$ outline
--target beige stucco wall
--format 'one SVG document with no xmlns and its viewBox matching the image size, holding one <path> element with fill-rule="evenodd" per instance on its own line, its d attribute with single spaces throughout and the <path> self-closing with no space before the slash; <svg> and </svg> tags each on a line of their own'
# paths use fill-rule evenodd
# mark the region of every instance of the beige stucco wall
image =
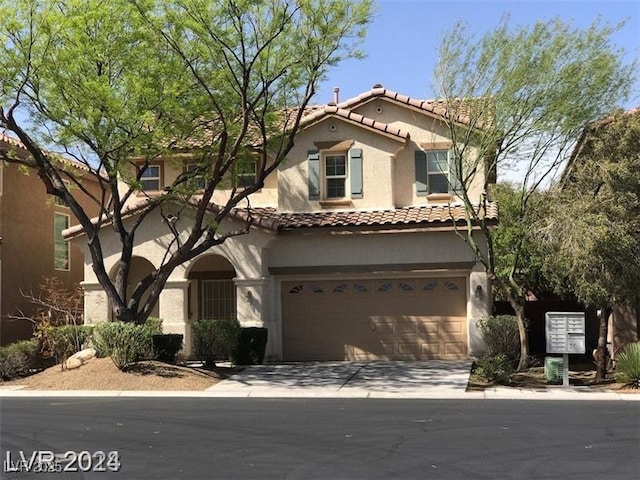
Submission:
<svg viewBox="0 0 640 480">
<path fill-rule="evenodd" d="M 394 190 L 395 206 L 399 207 L 435 203 L 455 203 L 461 201 L 456 197 L 442 200 L 441 196 L 434 198 L 416 195 L 415 184 L 415 175 L 414 152 L 419 149 L 442 149 L 442 145 L 451 142 L 451 136 L 447 125 L 443 122 L 430 115 L 412 108 L 401 106 L 385 99 L 378 98 L 357 107 L 353 111 L 410 133 L 410 141 L 403 149 L 399 151 L 394 162 Z M 480 200 L 484 183 L 484 174 L 482 170 L 471 182 L 469 188 L 469 195 L 474 200 Z M 474 162 L 478 150 L 469 145 L 465 152 L 465 161 L 468 167 L 470 162 Z"/>
<path fill-rule="evenodd" d="M 346 198 L 350 203 L 340 208 L 347 209 L 365 209 L 388 208 L 393 206 L 393 157 L 401 146 L 402 142 L 349 123 L 337 117 L 328 117 L 319 123 L 301 131 L 297 136 L 295 145 L 279 168 L 278 208 L 286 212 L 303 211 L 307 212 L 324 210 L 319 201 L 308 199 L 308 177 L 307 154 L 309 150 L 317 149 L 316 142 L 336 142 L 346 140 L 355 140 L 351 147 L 363 149 L 363 199 L 351 199 L 348 177 L 346 183 Z M 321 183 L 323 177 L 321 170 Z"/>
</svg>

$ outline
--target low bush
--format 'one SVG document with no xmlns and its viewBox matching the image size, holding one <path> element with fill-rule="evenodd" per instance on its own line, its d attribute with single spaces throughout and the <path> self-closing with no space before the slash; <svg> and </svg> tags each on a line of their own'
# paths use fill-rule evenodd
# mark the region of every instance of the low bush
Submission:
<svg viewBox="0 0 640 480">
<path fill-rule="evenodd" d="M 207 366 L 214 367 L 217 360 L 224 360 L 232 358 L 237 348 L 240 326 L 236 320 L 224 319 L 203 319 L 195 321 L 193 325 L 194 343 L 194 353 L 200 360 L 204 361 Z"/>
<path fill-rule="evenodd" d="M 179 334 L 153 334 L 152 338 L 154 354 L 154 358 L 166 362 L 174 363 L 178 352 L 179 352 L 183 345 L 183 335 Z"/>
<path fill-rule="evenodd" d="M 633 388 L 640 388 L 640 342 L 627 343 L 616 356 L 616 380 Z"/>
<path fill-rule="evenodd" d="M 266 347 L 268 336 L 268 332 L 267 328 L 261 327 L 248 327 L 240 329 L 237 347 L 232 359 L 237 365 L 247 365 L 262 364 L 264 360 Z"/>
<path fill-rule="evenodd" d="M 479 320 L 478 327 L 486 346 L 485 355 L 488 357 L 502 355 L 515 364 L 520 359 L 520 338 L 516 316 L 506 315 L 500 315 L 498 316 L 490 317 Z"/>
<path fill-rule="evenodd" d="M 152 349 L 150 336 L 145 326 L 126 322 L 103 322 L 95 326 L 93 339 L 95 347 L 100 356 L 109 356 L 118 369 L 123 370 L 129 365 L 143 357 L 147 356 Z"/>
<path fill-rule="evenodd" d="M 50 326 L 44 328 L 39 331 L 39 336 L 42 347 L 43 354 L 45 358 L 54 357 L 57 363 L 62 365 L 63 369 L 67 358 L 83 349 L 88 340 L 91 338 L 93 327 L 86 325 L 70 325 Z"/>
<path fill-rule="evenodd" d="M 514 368 L 513 361 L 503 354 L 491 355 L 485 354 L 477 363 L 475 370 L 475 373 L 480 376 L 493 383 L 506 384 L 510 383 L 511 377 L 515 371 Z"/>
<path fill-rule="evenodd" d="M 33 369 L 39 368 L 41 364 L 40 345 L 37 339 L 31 339 L 17 342 L 6 346 L 0 347 L 0 378 L 3 380 L 9 380 L 29 375 Z"/>
</svg>

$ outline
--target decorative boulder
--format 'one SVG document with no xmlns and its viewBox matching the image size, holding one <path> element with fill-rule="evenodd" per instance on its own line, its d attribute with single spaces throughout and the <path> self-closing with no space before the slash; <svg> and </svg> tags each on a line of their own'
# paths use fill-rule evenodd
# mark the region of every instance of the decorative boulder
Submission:
<svg viewBox="0 0 640 480">
<path fill-rule="evenodd" d="M 93 348 L 87 348 L 76 353 L 67 359 L 65 363 L 65 369 L 75 369 L 80 367 L 88 362 L 96 356 L 96 350 Z"/>
</svg>

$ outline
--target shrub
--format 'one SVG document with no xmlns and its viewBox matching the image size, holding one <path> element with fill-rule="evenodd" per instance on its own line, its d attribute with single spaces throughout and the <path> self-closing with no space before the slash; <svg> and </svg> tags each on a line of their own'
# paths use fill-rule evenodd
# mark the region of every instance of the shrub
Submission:
<svg viewBox="0 0 640 480">
<path fill-rule="evenodd" d="M 92 334 L 93 327 L 85 325 L 62 325 L 58 326 L 49 326 L 40 330 L 39 338 L 42 344 L 43 354 L 45 358 L 54 357 L 57 363 L 61 364 L 63 369 L 67 358 L 84 348 L 85 343 L 89 340 Z"/>
<path fill-rule="evenodd" d="M 150 335 L 162 334 L 162 327 L 163 319 L 156 317 L 148 317 L 144 324 L 145 329 L 149 332 Z"/>
<path fill-rule="evenodd" d="M 240 326 L 236 320 L 224 319 L 204 319 L 195 321 L 193 325 L 194 341 L 194 352 L 199 359 L 203 361 L 209 366 L 215 366 L 215 361 L 231 358 L 237 348 Z"/>
<path fill-rule="evenodd" d="M 16 342 L 0 348 L 0 378 L 3 380 L 9 380 L 29 375 L 32 369 L 38 368 L 41 363 L 39 342 L 35 339 Z"/>
<path fill-rule="evenodd" d="M 148 353 L 152 348 L 149 347 L 150 337 L 145 326 L 126 322 L 104 322 L 96 325 L 94 331 L 94 346 L 101 356 L 110 356 L 112 360 L 118 369 L 123 370 L 129 365 Z"/>
<path fill-rule="evenodd" d="M 640 342 L 627 343 L 616 357 L 616 380 L 633 388 L 640 388 Z"/>
<path fill-rule="evenodd" d="M 179 334 L 154 334 L 152 337 L 154 357 L 162 361 L 173 363 L 175 363 L 176 356 L 182 347 L 183 345 L 183 335 Z"/>
<path fill-rule="evenodd" d="M 491 355 L 485 354 L 477 363 L 475 373 L 483 377 L 487 380 L 493 383 L 508 384 L 514 372 L 514 368 L 513 361 L 503 354 Z"/>
<path fill-rule="evenodd" d="M 516 364 L 520 356 L 520 338 L 516 316 L 506 315 L 500 315 L 479 320 L 478 325 L 481 334 L 486 346 L 485 355 L 488 357 L 502 355 L 512 362 Z"/>
<path fill-rule="evenodd" d="M 234 363 L 241 365 L 247 365 L 262 364 L 264 360 L 266 347 L 268 336 L 268 332 L 267 328 L 261 327 L 247 327 L 241 329 L 239 335 L 237 349 L 233 356 Z"/>
</svg>

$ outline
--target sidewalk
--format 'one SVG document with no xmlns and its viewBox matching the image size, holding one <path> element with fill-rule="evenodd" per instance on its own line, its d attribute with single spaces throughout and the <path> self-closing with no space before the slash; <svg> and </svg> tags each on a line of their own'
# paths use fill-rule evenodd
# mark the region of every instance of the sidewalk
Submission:
<svg viewBox="0 0 640 480">
<path fill-rule="evenodd" d="M 0 386 L 0 398 L 53 397 L 185 397 L 212 398 L 316 398 L 429 399 L 510 400 L 581 400 L 640 401 L 640 393 L 621 393 L 617 391 L 574 386 L 566 387 L 551 385 L 541 388 L 530 389 L 501 386 L 480 390 L 466 391 L 472 363 L 465 361 L 457 362 L 430 361 L 426 362 L 327 362 L 251 366 L 231 377 L 203 391 L 87 391 L 53 390 L 39 391 Z"/>
</svg>

